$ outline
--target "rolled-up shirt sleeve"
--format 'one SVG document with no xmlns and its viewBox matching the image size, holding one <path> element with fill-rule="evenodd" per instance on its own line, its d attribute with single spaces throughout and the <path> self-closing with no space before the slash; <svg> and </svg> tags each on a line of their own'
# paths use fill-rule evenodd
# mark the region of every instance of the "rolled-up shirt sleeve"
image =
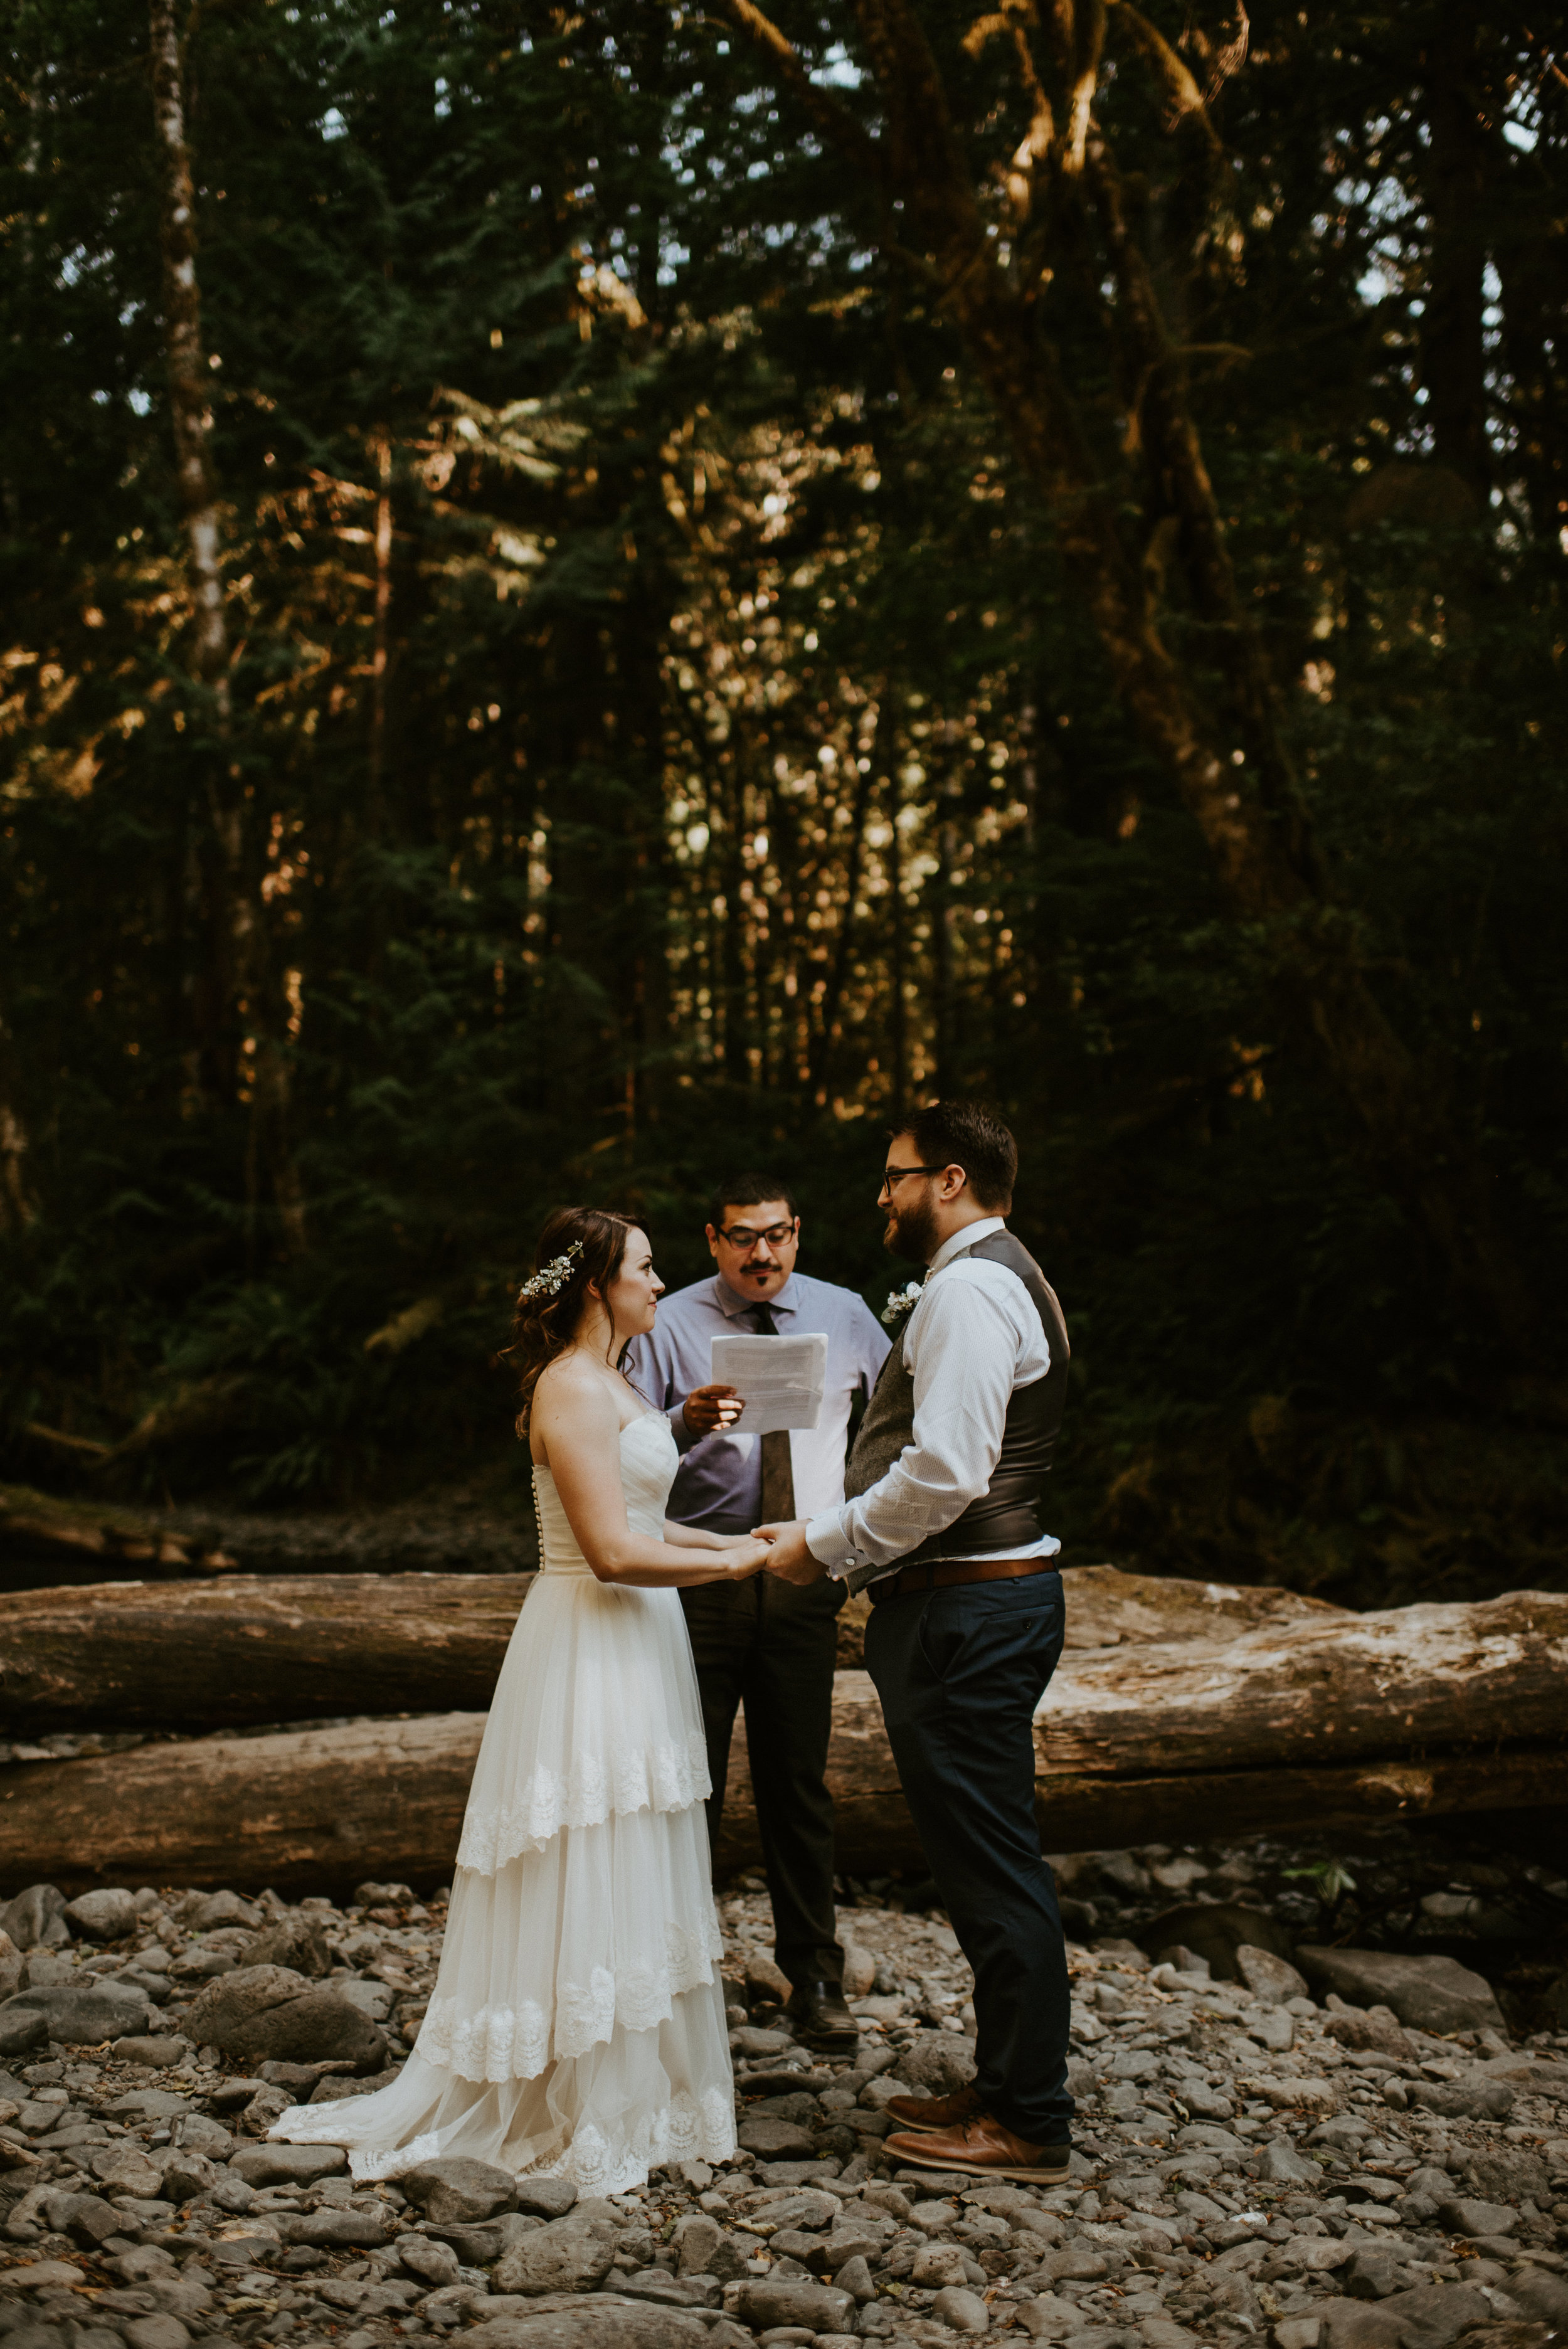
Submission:
<svg viewBox="0 0 1568 2349">
<path fill-rule="evenodd" d="M 809 1549 L 836 1576 L 857 1565 L 891 1568 L 927 1539 L 947 1528 L 987 1489 L 1000 1453 L 1019 1356 L 1018 1326 L 1003 1303 L 982 1285 L 961 1277 L 931 1280 L 904 1334 L 904 1363 L 913 1376 L 913 1440 L 885 1475 L 864 1494 L 811 1519 L 806 1536 Z"/>
</svg>

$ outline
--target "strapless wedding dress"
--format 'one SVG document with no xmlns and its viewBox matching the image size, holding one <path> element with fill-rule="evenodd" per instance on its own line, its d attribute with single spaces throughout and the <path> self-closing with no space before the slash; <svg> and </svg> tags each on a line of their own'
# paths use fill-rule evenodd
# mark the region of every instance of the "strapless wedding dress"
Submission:
<svg viewBox="0 0 1568 2349">
<path fill-rule="evenodd" d="M 518 1619 L 492 1701 L 462 1827 L 440 1971 L 415 2049 L 397 2082 L 371 2095 L 289 2109 L 271 2132 L 278 2139 L 345 2145 L 356 2178 L 386 2178 L 438 2156 L 466 2154 L 511 2169 L 562 2176 L 586 2195 L 624 2191 L 662 2162 L 725 2159 L 735 2150 L 733 2095 L 704 1803 L 709 1785 L 696 1679 L 676 1590 L 601 1584 L 580 1552 L 548 1469 L 534 1468 L 543 1568 Z M 645 1413 L 622 1431 L 619 1460 L 632 1530 L 658 1540 L 678 1456 L 666 1420 Z"/>
</svg>

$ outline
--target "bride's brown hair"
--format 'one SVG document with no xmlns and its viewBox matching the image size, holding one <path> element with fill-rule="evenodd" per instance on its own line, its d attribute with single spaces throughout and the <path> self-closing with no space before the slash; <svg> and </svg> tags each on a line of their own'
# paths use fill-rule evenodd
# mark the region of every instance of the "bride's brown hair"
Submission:
<svg viewBox="0 0 1568 2349">
<path fill-rule="evenodd" d="M 520 1438 L 526 1438 L 533 1394 L 542 1372 L 571 1345 L 587 1304 L 590 1283 L 603 1296 L 619 1270 L 631 1234 L 641 1227 L 631 1217 L 612 1210 L 576 1206 L 558 1209 L 549 1217 L 537 1240 L 534 1276 L 523 1285 L 517 1299 L 511 1345 L 502 1352 L 517 1371 L 521 1401 L 515 1426 Z"/>
</svg>

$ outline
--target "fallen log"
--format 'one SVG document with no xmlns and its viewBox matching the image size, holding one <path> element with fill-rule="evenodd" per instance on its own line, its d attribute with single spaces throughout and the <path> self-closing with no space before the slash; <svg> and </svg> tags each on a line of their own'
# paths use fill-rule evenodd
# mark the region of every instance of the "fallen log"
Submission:
<svg viewBox="0 0 1568 2349">
<path fill-rule="evenodd" d="M 423 1571 L 516 1574 L 538 1562 L 532 1514 L 511 1516 L 477 1504 L 467 1495 L 449 1493 L 370 1510 L 253 1514 L 195 1507 L 157 1511 L 97 1496 L 67 1498 L 22 1486 L 0 1485 L 0 1582 L 13 1590 L 119 1573 L 169 1576 L 365 1573 L 379 1575 Z"/>
<path fill-rule="evenodd" d="M 36 1589 L 0 1596 L 0 1687 L 8 1733 L 24 1738 L 75 1729 L 202 1730 L 300 1722 L 373 1709 L 381 1713 L 484 1710 L 532 1575 L 315 1575 L 264 1578 L 233 1574 L 206 1582 L 108 1583 L 67 1590 Z M 1340 1611 L 1292 1593 L 1122 1574 L 1109 1567 L 1088 1567 L 1068 1574 L 1068 1647 L 1102 1650 L 1130 1643 L 1230 1635 L 1269 1625 L 1336 1619 Z M 840 1667 L 860 1667 L 860 1633 L 853 1619 L 841 1626 Z"/>
<path fill-rule="evenodd" d="M 1234 1586 L 1181 1578 L 1130 1574 L 1105 1564 L 1068 1568 L 1064 1575 L 1067 1650 L 1104 1650 L 1136 1642 L 1143 1644 L 1231 1638 L 1268 1625 L 1338 1617 L 1346 1611 L 1326 1602 L 1270 1586 Z M 837 1662 L 840 1670 L 864 1669 L 863 1630 L 872 1609 L 868 1592 L 847 1602 L 840 1616 Z"/>
<path fill-rule="evenodd" d="M 194 1730 L 303 1721 L 374 1709 L 382 1713 L 482 1711 L 488 1707 L 505 1651 L 532 1576 L 410 1575 L 236 1576 L 204 1582 L 122 1583 L 0 1595 L 0 1682 L 6 1731 L 19 1737 L 88 1727 Z"/>
<path fill-rule="evenodd" d="M 96 1884 L 264 1888 L 300 1893 L 342 1889 L 368 1876 L 432 1884 L 449 1880 L 485 1715 L 465 1713 L 406 1721 L 379 1721 L 264 1735 L 154 1744 L 112 1758 L 18 1765 L 0 1773 L 0 1885 L 50 1881 L 68 1891 Z"/>
<path fill-rule="evenodd" d="M 1049 1692 L 1037 1729 L 1050 1769 L 1068 1773 L 1148 1778 L 1203 1769 L 1251 1770 L 1377 1760 L 1395 1761 L 1561 1743 L 1568 1733 L 1568 1595 L 1525 1591 L 1475 1604 L 1427 1604 L 1363 1615 L 1338 1613 L 1264 1627 L 1222 1642 L 1138 1646 L 1071 1660 L 1066 1684 Z"/>
<path fill-rule="evenodd" d="M 102 1571 L 116 1565 L 170 1574 L 229 1571 L 235 1563 L 222 1549 L 195 1537 L 162 1527 L 145 1514 L 108 1505 L 62 1501 L 26 1487 L 0 1486 L 0 1561 L 39 1560 L 64 1573 L 86 1565 Z M 76 1443 L 79 1440 L 57 1437 L 56 1441 Z"/>
<path fill-rule="evenodd" d="M 1521 1592 L 1474 1607 L 1423 1607 L 1362 1618 L 1325 1609 L 1231 1640 L 1067 1654 L 1037 1723 L 1037 1797 L 1044 1847 L 1065 1852 L 1154 1840 L 1201 1842 L 1266 1829 L 1341 1828 L 1394 1816 L 1544 1806 L 1568 1801 L 1568 1596 Z M 466 1712 L 436 1718 L 154 1744 L 106 1759 L 20 1764 L 0 1774 L 0 1886 L 12 1889 L 46 1878 L 67 1889 L 111 1881 L 328 1890 L 373 1873 L 433 1885 L 449 1875 L 483 1715 Z M 920 1859 L 869 1676 L 838 1674 L 829 1769 L 842 1868 L 880 1873 Z M 758 1858 L 755 1811 L 738 1740 L 718 1865 L 726 1869 Z"/>
</svg>

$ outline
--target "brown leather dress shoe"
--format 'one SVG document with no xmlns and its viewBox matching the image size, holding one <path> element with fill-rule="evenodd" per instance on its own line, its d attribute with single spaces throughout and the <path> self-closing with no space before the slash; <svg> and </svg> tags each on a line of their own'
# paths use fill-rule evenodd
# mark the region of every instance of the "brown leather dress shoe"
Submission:
<svg viewBox="0 0 1568 2349">
<path fill-rule="evenodd" d="M 883 2141 L 886 2153 L 911 2166 L 1037 2183 L 1060 2184 L 1068 2181 L 1070 2147 L 1032 2145 L 1009 2132 L 992 2114 L 983 2112 L 978 2117 L 947 2130 L 891 2135 Z"/>
<path fill-rule="evenodd" d="M 897 2096 L 888 2099 L 883 2108 L 901 2127 L 923 2133 L 949 2129 L 979 2116 L 985 2109 L 979 2093 L 972 2086 L 966 2086 L 953 2095 L 938 2097 Z"/>
</svg>

